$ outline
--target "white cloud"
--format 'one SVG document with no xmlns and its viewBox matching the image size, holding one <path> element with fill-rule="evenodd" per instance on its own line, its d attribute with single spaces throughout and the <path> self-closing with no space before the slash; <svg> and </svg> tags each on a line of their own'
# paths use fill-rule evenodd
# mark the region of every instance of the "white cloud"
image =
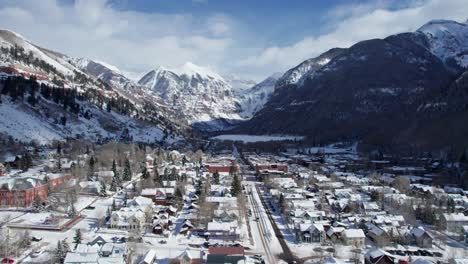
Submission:
<svg viewBox="0 0 468 264">
<path fill-rule="evenodd" d="M 269 46 L 255 37 L 262 32 L 253 32 L 251 25 L 245 25 L 234 17 L 223 14 L 214 14 L 204 17 L 197 17 L 190 14 L 180 14 L 148 13 L 126 10 L 104 0 L 76 0 L 70 5 L 57 0 L 22 0 L 18 1 L 0 0 L 0 26 L 18 32 L 37 44 L 72 56 L 93 58 L 113 64 L 127 72 L 144 72 L 158 65 L 176 67 L 188 61 L 209 67 L 221 73 L 232 73 L 242 76 L 247 76 L 258 80 L 274 72 L 283 71 L 298 64 L 303 60 L 317 55 L 333 47 L 346 47 L 364 39 L 385 37 L 391 34 L 406 31 L 413 31 L 431 19 L 442 18 L 463 21 L 467 19 L 468 7 L 465 0 L 420 0 L 406 1 L 404 6 L 395 6 L 395 1 L 386 0 L 372 1 L 366 4 L 339 6 L 324 15 L 321 27 L 326 29 L 327 33 L 315 36 L 307 36 L 293 44 L 285 46 Z M 274 39 L 264 41 L 275 44 Z M 206 0 L 192 0 L 196 2 L 206 2 Z"/>
<path fill-rule="evenodd" d="M 226 52 L 232 43 L 231 30 L 235 25 L 235 21 L 224 15 L 215 14 L 205 18 L 197 18 L 187 14 L 176 14 L 148 13 L 119 10 L 105 0 L 90 1 L 78 0 L 71 5 L 66 5 L 60 2 L 49 0 L 41 1 L 29 0 L 14 2 L 8 1 L 0 1 L 0 26 L 16 31 L 37 44 L 76 57 L 87 57 L 104 61 L 116 65 L 124 71 L 137 72 L 145 72 L 158 65 L 175 67 L 189 61 L 216 68 L 225 58 Z"/>
</svg>

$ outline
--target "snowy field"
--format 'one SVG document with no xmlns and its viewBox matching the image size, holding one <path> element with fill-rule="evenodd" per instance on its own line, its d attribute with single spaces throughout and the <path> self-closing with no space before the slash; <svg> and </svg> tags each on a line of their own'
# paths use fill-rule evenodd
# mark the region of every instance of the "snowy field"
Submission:
<svg viewBox="0 0 468 264">
<path fill-rule="evenodd" d="M 225 135 L 221 135 L 214 137 L 210 138 L 212 139 L 224 141 L 241 141 L 245 143 L 261 142 L 276 141 L 297 140 L 301 140 L 305 137 L 301 136 L 281 135 L 274 136 L 272 135 L 253 135 L 231 134 L 227 134 Z"/>
</svg>

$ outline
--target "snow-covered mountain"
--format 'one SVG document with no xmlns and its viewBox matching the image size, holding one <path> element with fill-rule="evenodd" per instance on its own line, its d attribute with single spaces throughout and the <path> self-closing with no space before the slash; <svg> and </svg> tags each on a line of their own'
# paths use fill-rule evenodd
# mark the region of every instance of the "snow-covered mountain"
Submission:
<svg viewBox="0 0 468 264">
<path fill-rule="evenodd" d="M 282 75 L 282 73 L 275 73 L 267 78 L 261 82 L 248 89 L 244 89 L 238 92 L 236 96 L 241 106 L 241 117 L 244 119 L 249 119 L 256 113 L 263 108 L 263 107 L 269 99 L 274 90 L 276 84 L 278 80 Z"/>
<path fill-rule="evenodd" d="M 307 135 L 309 141 L 315 143 L 346 141 L 359 141 L 361 146 L 414 151 L 428 150 L 450 146 L 466 146 L 466 142 L 468 107 L 467 88 L 468 22 L 460 23 L 453 21 L 435 20 L 429 22 L 416 31 L 392 35 L 382 39 L 372 39 L 359 42 L 346 49 L 332 49 L 315 58 L 308 59 L 285 73 L 276 84 L 275 90 L 264 107 L 249 120 L 240 124 L 233 132 L 242 133 Z M 446 137 L 448 130 L 452 136 Z"/>
<path fill-rule="evenodd" d="M 431 20 L 416 31 L 424 34 L 427 38 L 428 46 L 431 52 L 438 57 L 445 63 L 450 63 L 450 60 L 454 60 L 460 67 L 468 67 L 468 21 L 464 23 L 460 23 L 448 20 Z"/>
<path fill-rule="evenodd" d="M 134 91 L 139 88 L 136 83 L 126 76 L 126 74 L 120 71 L 117 67 L 104 62 L 89 59 L 85 58 L 70 58 L 70 62 L 82 71 L 92 75 L 93 76 L 100 79 L 105 82 L 117 88 L 124 90 L 130 91 Z"/>
<path fill-rule="evenodd" d="M 287 71 L 277 82 L 276 86 L 281 87 L 289 85 L 294 85 L 301 84 L 305 77 L 313 76 L 314 73 L 328 63 L 332 59 L 344 50 L 339 48 L 334 48 L 317 57 L 306 60 L 301 63 L 295 67 Z"/>
<path fill-rule="evenodd" d="M 225 74 L 227 75 L 223 75 L 224 80 L 230 85 L 235 93 L 251 88 L 257 84 L 255 81 L 243 78 L 239 76 L 232 74 Z"/>
<path fill-rule="evenodd" d="M 223 128 L 231 123 L 242 119 L 240 115 L 241 107 L 235 96 L 232 86 L 222 77 L 218 74 L 207 68 L 189 62 L 176 69 L 168 69 L 163 67 L 159 67 L 147 73 L 138 83 L 146 88 L 151 93 L 158 96 L 169 106 L 180 113 L 180 117 L 185 119 L 191 124 L 201 128 L 210 130 Z"/>
<path fill-rule="evenodd" d="M 167 141 L 171 138 L 180 138 L 182 131 L 186 129 L 182 124 L 173 121 L 163 105 L 158 104 L 155 100 L 146 100 L 133 95 L 129 90 L 139 88 L 136 84 L 124 76 L 118 69 L 104 63 L 81 59 L 73 59 L 63 54 L 40 47 L 29 41 L 20 35 L 9 30 L 0 30 L 0 90 L 4 90 L 0 112 L 0 134 L 6 134 L 16 139 L 24 141 L 35 140 L 45 143 L 49 140 L 74 137 L 85 138 L 92 140 L 99 140 L 125 137 L 137 141 L 152 142 Z M 50 92 L 58 92 L 64 95 L 51 98 Z M 67 120 L 66 125 L 57 125 L 62 119 Z M 27 80 L 33 75 L 38 82 Z M 20 119 L 11 119 L 12 114 Z M 21 84 L 21 90 L 14 84 Z M 17 93 L 21 95 L 18 99 Z"/>
</svg>

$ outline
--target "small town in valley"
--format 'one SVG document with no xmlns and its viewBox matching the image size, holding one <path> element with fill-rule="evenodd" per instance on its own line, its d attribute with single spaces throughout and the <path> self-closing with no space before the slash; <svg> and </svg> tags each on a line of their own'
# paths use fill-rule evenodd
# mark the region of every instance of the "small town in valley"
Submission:
<svg viewBox="0 0 468 264">
<path fill-rule="evenodd" d="M 0 0 L 0 264 L 468 264 L 468 0 L 253 0 Z"/>
<path fill-rule="evenodd" d="M 438 187 L 440 179 L 447 171 L 445 161 L 426 157 L 361 156 L 357 153 L 355 144 L 335 144 L 323 147 L 303 148 L 292 142 L 273 152 L 260 151 L 248 144 L 221 141 L 214 143 L 205 150 L 180 150 L 112 142 L 97 146 L 81 141 L 55 142 L 53 148 L 33 146 L 11 148 L 3 152 L 0 174 L 1 255 L 4 263 L 19 261 L 23 263 L 248 263 L 456 263 L 465 257 L 468 242 L 467 191 L 455 186 Z"/>
</svg>

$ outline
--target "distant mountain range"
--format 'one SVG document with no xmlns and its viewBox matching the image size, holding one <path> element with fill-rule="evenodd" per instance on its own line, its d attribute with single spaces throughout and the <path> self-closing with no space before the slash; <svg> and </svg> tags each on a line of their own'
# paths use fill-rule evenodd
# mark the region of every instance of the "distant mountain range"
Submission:
<svg viewBox="0 0 468 264">
<path fill-rule="evenodd" d="M 276 134 L 291 134 L 305 136 L 307 141 L 312 144 L 342 141 L 359 141 L 364 148 L 388 150 L 403 149 L 414 151 L 448 147 L 466 147 L 468 143 L 467 111 L 468 107 L 468 24 L 444 20 L 433 20 L 421 27 L 417 31 L 393 35 L 386 38 L 362 41 L 348 48 L 333 48 L 318 56 L 304 61 L 282 74 L 277 73 L 258 83 L 232 75 L 223 76 L 209 69 L 189 62 L 173 70 L 161 66 L 149 71 L 136 82 L 116 67 L 104 62 L 83 58 L 73 58 L 35 45 L 18 34 L 6 30 L 0 31 L 0 67 L 3 76 L 20 75 L 26 76 L 35 75 L 41 83 L 84 92 L 89 89 L 99 91 L 101 101 L 82 102 L 82 107 L 96 109 L 115 127 L 121 127 L 130 122 L 143 122 L 139 129 L 148 125 L 160 130 L 156 140 L 167 140 L 169 134 L 173 138 L 182 138 L 193 134 L 196 130 L 207 131 L 228 130 L 235 133 Z M 115 118 L 115 111 L 106 111 L 107 101 L 128 100 L 134 107 L 133 111 L 118 114 L 122 117 Z M 119 133 L 103 127 L 99 137 L 118 137 Z M 65 137 L 74 137 L 73 127 L 58 131 Z M 15 47 L 21 49 L 23 55 L 19 57 L 10 50 Z M 8 101 L 5 105 L 22 109 L 22 105 Z M 28 107 L 32 111 L 41 116 L 41 111 Z M 137 129 L 130 132 L 138 136 L 141 131 Z M 78 113 L 76 126 L 81 125 Z"/>
</svg>

